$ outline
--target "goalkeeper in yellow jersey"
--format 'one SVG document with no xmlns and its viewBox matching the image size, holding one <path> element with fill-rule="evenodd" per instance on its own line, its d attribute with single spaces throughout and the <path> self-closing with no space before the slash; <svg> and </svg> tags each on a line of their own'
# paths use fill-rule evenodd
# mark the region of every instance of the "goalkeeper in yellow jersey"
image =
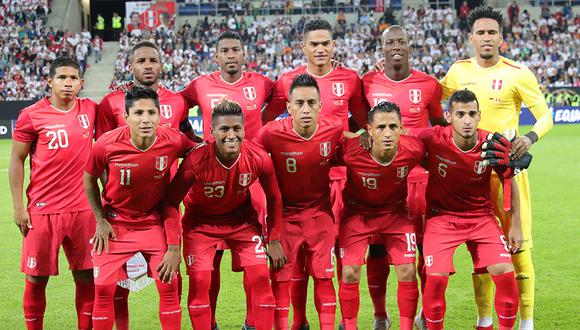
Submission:
<svg viewBox="0 0 580 330">
<path fill-rule="evenodd" d="M 503 57 L 499 55 L 499 47 L 503 40 L 502 33 L 502 14 L 489 7 L 478 7 L 471 11 L 468 21 L 470 29 L 469 40 L 474 47 L 476 57 L 455 62 L 450 68 L 447 74 L 440 82 L 443 92 L 443 99 L 448 98 L 455 90 L 468 89 L 475 93 L 480 103 L 481 117 L 478 128 L 490 131 L 504 133 L 508 130 L 514 130 L 518 133 L 512 145 L 511 156 L 515 160 L 529 150 L 532 145 L 548 133 L 553 126 L 553 119 L 535 76 L 526 66 Z M 535 278 L 531 255 L 532 239 L 531 199 L 527 171 L 523 170 L 515 179 L 520 193 L 520 215 L 524 241 L 522 251 L 512 256 L 520 297 L 520 329 L 533 329 L 534 285 Z M 478 320 L 477 329 L 493 329 L 492 312 L 493 282 L 488 274 L 475 270 L 473 277 L 476 302 L 478 306 Z M 508 232 L 510 227 L 509 213 L 502 210 L 502 190 L 499 178 L 496 174 L 492 179 L 492 198 L 504 232 Z M 536 119 L 536 123 L 530 131 L 520 136 L 518 129 L 520 110 L 523 101 Z"/>
</svg>

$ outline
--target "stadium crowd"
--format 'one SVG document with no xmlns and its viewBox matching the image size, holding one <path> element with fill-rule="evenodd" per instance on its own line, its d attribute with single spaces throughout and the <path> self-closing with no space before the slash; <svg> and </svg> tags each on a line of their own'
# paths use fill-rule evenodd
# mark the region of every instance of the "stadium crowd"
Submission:
<svg viewBox="0 0 580 330">
<path fill-rule="evenodd" d="M 287 16 L 279 16 L 271 20 L 263 17 L 255 19 L 251 16 L 231 16 L 219 18 L 205 18 L 193 26 L 187 21 L 177 29 L 158 28 L 155 32 L 141 31 L 121 36 L 121 49 L 117 57 L 114 78 L 110 86 L 129 79 L 127 55 L 131 45 L 140 40 L 149 39 L 159 45 L 162 50 L 164 66 L 162 81 L 169 88 L 177 91 L 183 89 L 193 77 L 218 70 L 212 56 L 218 34 L 226 29 L 239 31 L 245 43 L 247 61 L 246 70 L 256 71 L 276 80 L 282 73 L 304 63 L 300 45 L 302 27 L 306 19 L 302 17 L 294 25 Z M 542 86 L 580 86 L 578 58 L 574 56 L 580 47 L 580 16 L 565 15 L 561 12 L 535 19 L 530 18 L 525 9 L 512 24 L 506 24 L 504 28 L 505 41 L 502 46 L 502 53 L 509 58 L 527 64 L 537 76 Z M 411 58 L 412 65 L 416 69 L 441 78 L 454 61 L 469 57 L 465 26 L 451 8 L 435 9 L 422 6 L 416 9 L 408 7 L 403 11 L 403 24 L 409 32 L 412 49 Z M 339 13 L 334 24 L 336 40 L 335 59 L 364 74 L 380 59 L 379 36 L 382 30 L 394 22 L 390 14 L 379 17 L 373 11 L 365 12 L 359 11 L 357 22 L 348 22 L 345 13 Z"/>
<path fill-rule="evenodd" d="M 87 59 L 92 49 L 91 42 L 91 33 L 85 30 L 81 32 L 74 32 L 55 30 L 46 26 L 49 4 L 48 0 L 37 0 L 33 1 L 3 1 L 0 5 L 0 101 L 8 101 L 37 99 L 47 94 L 46 80 L 48 76 L 50 62 L 60 55 L 68 54 L 79 61 L 84 72 L 88 64 Z"/>
</svg>

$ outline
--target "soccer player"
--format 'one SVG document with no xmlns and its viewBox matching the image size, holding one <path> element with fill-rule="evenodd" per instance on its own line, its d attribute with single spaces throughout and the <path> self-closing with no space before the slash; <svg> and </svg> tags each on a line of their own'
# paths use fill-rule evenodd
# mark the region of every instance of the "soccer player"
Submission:
<svg viewBox="0 0 580 330">
<path fill-rule="evenodd" d="M 169 90 L 159 83 L 162 67 L 160 52 L 154 43 L 147 41 L 141 41 L 134 45 L 129 54 L 129 68 L 133 78 L 132 83 L 120 85 L 103 98 L 99 104 L 97 115 L 97 122 L 96 137 L 98 138 L 105 133 L 118 127 L 127 125 L 125 117 L 125 92 L 134 86 L 149 87 L 157 92 L 159 101 L 160 126 L 178 129 L 188 136 L 191 140 L 200 141 L 195 135 L 188 119 L 188 106 L 182 95 Z M 128 300 L 129 290 L 119 286 L 115 295 L 115 323 L 118 330 L 129 330 Z M 171 174 L 175 174 L 178 164 L 171 164 Z M 129 259 L 130 264 L 135 263 L 133 259 Z"/>
<path fill-rule="evenodd" d="M 381 102 L 388 101 L 396 104 L 400 107 L 402 125 L 406 128 L 423 128 L 432 125 L 445 125 L 441 103 L 441 89 L 436 79 L 422 72 L 410 69 L 408 35 L 404 29 L 397 25 L 392 25 L 384 31 L 381 38 L 383 61 L 383 69 L 368 72 L 362 78 L 364 96 L 368 104 L 375 106 Z M 386 252 L 382 244 L 371 244 L 369 248 L 369 256 L 367 260 L 367 278 L 369 291 L 374 307 L 374 330 L 386 330 L 390 323 L 386 309 L 386 291 L 389 266 L 386 257 Z M 422 167 L 417 166 L 410 171 L 408 178 L 408 189 L 407 204 L 411 217 L 415 223 L 415 231 L 419 253 L 418 272 L 421 279 L 421 288 L 424 289 L 425 277 L 421 254 L 422 244 L 423 225 L 425 212 L 425 190 L 427 182 L 428 174 Z M 416 323 L 421 323 L 421 316 L 417 317 Z"/>
<path fill-rule="evenodd" d="M 274 319 L 275 300 L 271 290 L 267 262 L 268 254 L 272 260 L 273 267 L 278 268 L 282 267 L 285 261 L 284 251 L 280 243 L 281 198 L 271 159 L 266 152 L 248 141 L 244 141 L 244 117 L 241 105 L 225 100 L 213 109 L 211 133 L 214 141 L 199 146 L 183 161 L 170 187 L 163 211 L 165 221 L 172 222 L 179 217 L 178 206 L 185 197 L 185 212 L 183 217 L 184 253 L 190 283 L 189 287 L 188 306 L 193 329 L 207 330 L 211 329 L 211 313 L 209 292 L 214 255 L 218 244 L 223 241 L 231 248 L 232 256 L 242 268 L 252 295 L 252 307 L 255 318 L 255 328 L 259 330 L 272 330 Z M 269 242 L 267 255 L 256 210 L 252 206 L 249 186 L 258 180 L 262 186 L 267 197 Z"/>
<path fill-rule="evenodd" d="M 482 146 L 489 132 L 477 128 L 480 117 L 479 105 L 475 94 L 467 90 L 461 90 L 454 93 L 449 100 L 449 112 L 445 114 L 450 126 L 429 128 L 421 130 L 416 134 L 425 145 L 428 156 L 429 179 L 426 193 L 427 201 L 427 216 L 423 249 L 427 274 L 427 281 L 423 296 L 423 307 L 428 329 L 443 329 L 445 309 L 445 292 L 450 274 L 454 274 L 453 257 L 455 249 L 465 242 L 473 258 L 474 269 L 485 268 L 491 275 L 496 287 L 495 306 L 498 317 L 500 330 L 513 329 L 518 309 L 518 292 L 510 252 L 516 252 L 521 245 L 522 234 L 519 219 L 519 209 L 517 187 L 512 180 L 512 210 L 511 214 L 512 226 L 506 239 L 495 218 L 489 189 L 492 167 L 485 165 L 481 156 Z"/>
<path fill-rule="evenodd" d="M 372 140 L 371 149 L 367 151 L 359 143 L 359 139 L 348 139 L 341 145 L 338 160 L 347 167 L 347 181 L 343 196 L 345 208 L 340 224 L 339 240 L 340 254 L 343 263 L 342 276 L 339 293 L 344 330 L 357 330 L 357 317 L 359 306 L 359 284 L 361 267 L 365 262 L 366 249 L 371 239 L 383 245 L 390 263 L 394 264 L 398 279 L 397 299 L 400 313 L 400 329 L 412 329 L 419 295 L 416 277 L 415 259 L 416 243 L 413 221 L 408 217 L 406 204 L 407 192 L 407 178 L 410 171 L 424 159 L 425 153 L 422 143 L 414 137 L 402 136 L 401 114 L 397 105 L 383 100 L 372 108 L 368 115 L 368 132 Z"/>
<path fill-rule="evenodd" d="M 503 19 L 501 13 L 489 7 L 476 7 L 471 13 L 468 20 L 470 27 L 469 41 L 474 45 L 475 57 L 454 63 L 441 83 L 444 98 L 448 98 L 454 91 L 468 88 L 475 92 L 480 103 L 481 117 L 479 128 L 494 132 L 503 132 L 508 129 L 518 131 L 520 109 L 523 101 L 537 120 L 531 131 L 517 137 L 512 145 L 512 157 L 517 158 L 523 154 L 536 142 L 550 131 L 553 125 L 553 119 L 536 79 L 530 70 L 524 65 L 499 56 L 499 47 L 503 40 L 501 32 Z M 532 237 L 531 199 L 527 171 L 525 170 L 513 179 L 518 185 L 520 196 L 520 213 L 524 242 L 521 251 L 511 256 L 515 267 L 520 297 L 520 329 L 533 329 L 534 286 L 535 278 L 531 255 Z M 482 329 L 492 329 L 492 292 L 493 288 L 489 275 L 475 273 L 473 278 L 476 300 L 478 307 L 478 326 Z M 508 214 L 502 210 L 502 195 L 498 175 L 492 174 L 492 198 L 496 207 L 495 211 L 501 222 L 505 234 L 511 227 Z"/>
<path fill-rule="evenodd" d="M 243 40 L 238 33 L 231 31 L 224 31 L 218 36 L 214 58 L 219 66 L 220 70 L 210 74 L 196 77 L 181 94 L 185 97 L 190 107 L 197 105 L 201 108 L 203 123 L 203 137 L 212 139 L 211 130 L 212 109 L 224 99 L 238 103 L 242 108 L 244 115 L 245 138 L 250 141 L 255 137 L 262 125 L 261 111 L 263 106 L 271 97 L 274 87 L 274 81 L 258 73 L 242 71 L 245 54 Z M 215 308 L 220 288 L 220 267 L 224 246 L 220 246 L 215 256 L 210 293 L 210 298 L 212 309 L 212 327 L 216 328 Z M 263 224 L 266 212 L 265 197 L 260 185 L 256 184 L 251 187 L 252 200 L 259 213 L 259 219 Z M 251 293 L 246 281 L 244 279 L 244 287 L 246 291 L 247 305 L 244 329 L 252 330 L 254 323 L 251 305 Z"/>
<path fill-rule="evenodd" d="M 342 122 L 336 117 L 318 117 L 321 109 L 320 92 L 316 80 L 308 74 L 302 74 L 294 78 L 289 91 L 288 112 L 292 117 L 268 123 L 261 129 L 255 141 L 271 155 L 283 199 L 283 220 L 281 228 L 281 242 L 287 257 L 287 263 L 279 270 L 272 270 L 272 287 L 276 299 L 275 322 L 275 330 L 287 330 L 290 299 L 290 282 L 299 249 L 303 249 L 306 257 L 305 267 L 314 280 L 315 305 L 318 312 L 321 330 L 334 330 L 336 300 L 332 277 L 334 273 L 334 249 L 336 233 L 330 202 L 330 181 L 329 174 L 332 159 L 343 136 Z M 293 329 L 304 324 L 292 324 Z"/>
<path fill-rule="evenodd" d="M 84 196 L 82 177 L 84 167 L 92 146 L 96 103 L 91 100 L 77 97 L 83 85 L 78 62 L 68 57 L 59 57 L 51 62 L 47 83 L 53 94 L 22 110 L 18 117 L 14 133 L 9 174 L 15 222 L 23 236 L 21 270 L 26 276 L 23 303 L 26 329 L 43 329 L 43 320 L 46 307 L 46 287 L 50 276 L 58 275 L 58 258 L 60 246 L 64 249 L 76 286 L 75 302 L 78 320 L 78 329 L 91 329 L 91 318 L 94 290 L 89 240 L 94 232 L 95 225 L 88 201 Z M 28 202 L 26 207 L 23 199 L 24 163 L 29 154 L 31 167 L 30 182 L 26 191 Z"/>
<path fill-rule="evenodd" d="M 85 170 L 84 180 L 86 193 L 96 218 L 96 232 L 93 238 L 93 254 L 95 289 L 95 301 L 93 315 L 94 329 L 112 329 L 115 320 L 114 297 L 118 281 L 127 279 L 126 263 L 137 251 L 142 253 L 149 267 L 148 272 L 155 280 L 159 295 L 159 316 L 162 329 L 180 329 L 181 319 L 181 309 L 179 304 L 177 275 L 181 258 L 179 222 L 172 219 L 162 222 L 160 204 L 166 193 L 170 182 L 170 166 L 192 149 L 193 143 L 183 134 L 175 130 L 159 126 L 160 119 L 159 102 L 156 92 L 150 88 L 135 86 L 127 91 L 125 98 L 125 118 L 128 125 L 116 129 L 105 134 L 96 142 Z M 102 204 L 97 180 L 105 173 L 107 177 L 104 187 Z"/>
<path fill-rule="evenodd" d="M 315 78 L 321 91 L 322 115 L 338 117 L 342 121 L 344 130 L 348 132 L 348 124 L 349 112 L 353 116 L 358 126 L 364 128 L 366 124 L 367 107 L 361 93 L 361 83 L 357 72 L 341 65 L 334 68 L 332 59 L 335 46 L 331 25 L 328 21 L 320 18 L 315 18 L 306 22 L 303 29 L 303 38 L 301 47 L 306 57 L 307 64 L 284 74 L 277 80 L 272 99 L 264 111 L 263 118 L 264 122 L 271 121 L 284 112 L 288 101 L 289 87 L 296 76 L 306 73 Z M 293 309 L 293 324 L 308 324 L 305 311 L 308 281 L 308 276 L 303 272 L 303 268 L 297 262 L 296 273 L 293 277 L 291 285 L 291 293 Z M 346 170 L 342 167 L 331 169 L 330 173 L 331 183 L 331 201 L 334 216 L 337 220 L 342 208 L 342 201 L 341 194 L 346 178 Z"/>
</svg>

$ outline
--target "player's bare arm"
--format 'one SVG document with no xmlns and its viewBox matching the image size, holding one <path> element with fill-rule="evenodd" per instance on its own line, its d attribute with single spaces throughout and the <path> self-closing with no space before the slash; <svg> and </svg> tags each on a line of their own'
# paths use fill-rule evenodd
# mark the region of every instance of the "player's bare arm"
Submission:
<svg viewBox="0 0 580 330">
<path fill-rule="evenodd" d="M 511 180 L 511 200 L 512 206 L 510 211 L 511 225 L 508 235 L 508 242 L 511 252 L 514 253 L 518 252 L 522 248 L 523 236 L 521 227 L 520 216 L 520 210 L 519 191 L 515 180 Z"/>
<path fill-rule="evenodd" d="M 28 212 L 24 203 L 23 196 L 24 168 L 24 163 L 30 152 L 31 147 L 31 143 L 20 142 L 18 141 L 13 141 L 9 170 L 9 180 L 13 204 L 13 217 L 16 224 L 23 236 L 26 236 L 28 230 L 32 228 L 32 224 Z"/>
<path fill-rule="evenodd" d="M 110 223 L 106 220 L 100 198 L 100 190 L 97 182 L 98 178 L 85 172 L 83 179 L 85 188 L 85 193 L 96 219 L 96 230 L 95 234 L 91 240 L 93 245 L 92 251 L 100 255 L 103 251 L 108 252 L 108 239 L 116 239 L 115 233 Z"/>
</svg>

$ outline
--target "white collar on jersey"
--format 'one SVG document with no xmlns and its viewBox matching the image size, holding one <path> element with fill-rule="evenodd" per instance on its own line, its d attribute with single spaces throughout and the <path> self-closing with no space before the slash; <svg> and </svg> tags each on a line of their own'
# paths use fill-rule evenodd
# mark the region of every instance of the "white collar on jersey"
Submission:
<svg viewBox="0 0 580 330">
<path fill-rule="evenodd" d="M 397 83 L 403 82 L 409 79 L 413 74 L 413 70 L 410 70 L 410 75 L 405 78 L 401 80 L 397 81 L 390 79 L 385 73 L 383 69 L 383 74 L 386 79 L 392 82 Z"/>
<path fill-rule="evenodd" d="M 239 160 L 241 156 L 241 149 L 237 158 L 232 165 L 229 166 L 229 167 L 225 165 L 221 162 L 217 156 L 217 155 L 214 156 L 218 163 L 227 170 L 229 170 L 236 165 Z M 239 147 L 241 148 L 241 146 Z M 215 145 L 214 146 L 215 148 Z"/>
<path fill-rule="evenodd" d="M 221 74 L 221 71 L 219 75 L 219 76 L 221 80 L 225 83 L 229 85 L 234 85 L 236 84 L 244 78 L 245 73 L 243 70 L 242 73 L 239 79 L 234 82 L 230 83 L 224 80 Z"/>
<path fill-rule="evenodd" d="M 330 71 L 327 73 L 321 76 L 317 75 L 313 73 L 308 69 L 308 65 L 306 65 L 306 72 L 310 75 L 317 78 L 323 78 L 327 76 L 334 71 L 334 67 L 332 67 Z"/>
<path fill-rule="evenodd" d="M 316 134 L 319 127 L 319 126 L 318 122 L 315 130 L 312 135 L 309 138 L 305 138 L 303 137 L 292 127 L 292 131 L 300 138 L 306 141 L 308 141 L 312 139 L 315 135 Z M 290 124 L 292 125 L 292 123 Z"/>
<path fill-rule="evenodd" d="M 382 166 L 389 166 L 396 158 L 398 154 L 399 149 L 398 147 L 395 156 L 387 163 L 382 163 L 376 159 L 373 155 L 370 150 L 368 152 L 372 159 L 378 164 Z"/>
<path fill-rule="evenodd" d="M 145 149 L 141 149 L 134 144 L 131 138 L 129 138 L 130 142 L 138 151 L 145 152 L 151 148 L 156 142 L 157 140 L 157 136 L 155 136 L 155 138 L 153 142 L 149 147 Z"/>
<path fill-rule="evenodd" d="M 62 110 L 57 108 L 47 99 L 49 104 L 51 108 L 59 112 L 63 113 L 67 113 L 74 109 L 76 106 L 78 98 L 76 99 L 75 100 L 73 106 L 67 110 Z"/>
<path fill-rule="evenodd" d="M 454 146 L 460 151 L 465 154 L 470 152 L 474 150 L 479 144 L 479 137 L 475 145 L 470 149 L 465 151 L 460 148 L 455 142 L 453 138 L 453 136 L 451 136 L 451 139 Z M 478 132 L 475 134 L 479 134 L 479 132 Z"/>
</svg>

